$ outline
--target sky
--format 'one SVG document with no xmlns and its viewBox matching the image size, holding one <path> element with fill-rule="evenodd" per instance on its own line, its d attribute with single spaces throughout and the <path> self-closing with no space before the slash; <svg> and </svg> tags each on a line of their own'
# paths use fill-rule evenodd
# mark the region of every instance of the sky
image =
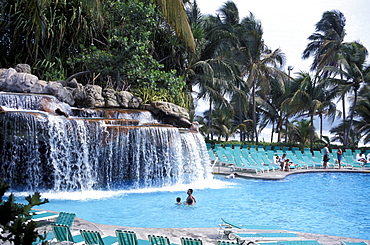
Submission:
<svg viewBox="0 0 370 245">
<path fill-rule="evenodd" d="M 315 32 L 315 24 L 321 19 L 322 15 L 325 11 L 338 10 L 342 12 L 346 19 L 346 33 L 345 42 L 360 41 L 370 52 L 370 33 L 369 29 L 370 23 L 370 0 L 312 0 L 308 1 L 298 0 L 253 0 L 234 0 L 233 2 L 237 5 L 240 19 L 245 18 L 251 11 L 255 16 L 255 18 L 261 21 L 264 32 L 263 36 L 265 43 L 269 48 L 274 50 L 278 48 L 282 49 L 286 56 L 286 72 L 288 66 L 293 66 L 294 68 L 290 75 L 300 71 L 309 71 L 310 64 L 312 63 L 312 59 L 304 60 L 301 59 L 302 54 L 308 43 L 307 39 L 311 34 Z M 198 7 L 203 15 L 210 14 L 215 15 L 220 7 L 222 7 L 226 0 L 197 0 Z"/>
<path fill-rule="evenodd" d="M 321 19 L 322 15 L 325 11 L 338 10 L 342 12 L 346 19 L 346 24 L 345 29 L 347 34 L 344 39 L 344 42 L 360 41 L 370 52 L 370 0 L 288 0 L 233 0 L 238 8 L 240 20 L 249 15 L 249 11 L 253 13 L 256 19 L 260 20 L 264 31 L 263 37 L 266 45 L 273 50 L 279 48 L 286 54 L 286 64 L 284 70 L 287 72 L 288 65 L 294 67 L 290 74 L 294 77 L 294 73 L 301 71 L 308 71 L 312 62 L 311 58 L 304 60 L 301 59 L 303 52 L 309 42 L 307 39 L 311 34 L 315 32 L 315 24 Z M 215 15 L 220 7 L 222 7 L 226 0 L 196 0 L 201 13 L 204 15 L 210 14 Z M 199 101 L 196 113 L 199 114 L 208 109 L 208 105 L 203 101 Z M 324 125 L 324 131 L 329 130 L 331 125 Z M 318 130 L 318 122 L 314 123 Z M 369 65 L 370 59 L 368 56 L 367 62 Z"/>
</svg>

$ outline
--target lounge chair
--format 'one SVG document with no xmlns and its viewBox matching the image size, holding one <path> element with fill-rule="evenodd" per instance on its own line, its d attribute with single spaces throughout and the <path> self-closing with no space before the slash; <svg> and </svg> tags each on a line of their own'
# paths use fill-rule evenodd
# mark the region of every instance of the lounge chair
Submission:
<svg viewBox="0 0 370 245">
<path fill-rule="evenodd" d="M 162 236 L 148 235 L 149 240 L 150 244 L 151 245 L 170 245 L 170 241 L 168 237 Z"/>
<path fill-rule="evenodd" d="M 303 238 L 294 233 L 280 232 L 268 232 L 266 233 L 232 233 L 232 235 L 228 237 L 232 238 L 231 240 L 236 238 L 238 242 L 243 241 L 243 243 L 246 239 L 250 240 L 259 241 L 275 241 L 296 240 L 302 240 Z"/>
<path fill-rule="evenodd" d="M 272 230 L 283 230 L 279 227 L 274 225 L 239 225 L 233 224 L 227 221 L 222 218 L 221 219 L 224 224 L 223 225 L 231 227 L 229 228 L 246 229 L 256 229 L 267 230 L 265 229 Z"/>
<path fill-rule="evenodd" d="M 245 172 L 252 172 L 257 174 L 258 173 L 262 173 L 263 171 L 264 170 L 260 168 L 255 166 L 250 165 L 248 161 L 240 156 L 241 155 L 235 154 L 234 161 L 236 166 L 231 166 L 232 170 L 232 172 L 236 171 Z"/>
<path fill-rule="evenodd" d="M 262 245 L 322 245 L 315 240 L 298 240 L 296 241 L 284 241 L 266 242 L 260 242 L 257 244 Z"/>
<path fill-rule="evenodd" d="M 223 241 L 219 241 L 218 240 L 217 245 L 242 245 L 242 243 L 237 242 Z M 249 245 L 253 244 L 255 243 L 251 242 L 249 243 L 247 244 Z"/>
<path fill-rule="evenodd" d="M 116 243 L 116 237 L 108 236 L 102 237 L 98 231 L 92 231 L 84 230 L 80 230 L 80 232 L 84 240 L 86 245 L 110 245 Z"/>
<path fill-rule="evenodd" d="M 32 212 L 31 210 L 31 219 L 34 221 L 38 222 L 40 221 L 53 219 L 59 216 L 55 213 L 52 213 L 44 211 L 37 211 L 33 210 Z"/>
<path fill-rule="evenodd" d="M 147 240 L 137 239 L 136 233 L 132 231 L 118 230 L 116 230 L 116 235 L 119 245 L 148 245 L 151 243 Z"/>
<path fill-rule="evenodd" d="M 52 224 L 52 227 L 53 233 L 55 237 L 58 242 L 65 242 L 76 243 L 83 242 L 84 240 L 84 239 L 80 234 L 78 235 L 72 236 L 69 226 L 60 224 Z"/>
<path fill-rule="evenodd" d="M 225 235 L 228 239 L 232 240 L 236 238 L 236 234 L 235 236 L 234 231 L 236 229 L 246 229 L 265 230 L 282 230 L 280 227 L 272 225 L 239 225 L 231 223 L 221 218 L 221 219 L 223 223 L 219 225 L 220 229 L 219 233 L 221 238 Z"/>
<path fill-rule="evenodd" d="M 362 241 L 363 242 L 353 242 L 341 241 L 341 244 L 344 245 L 369 245 L 367 243 Z"/>
<path fill-rule="evenodd" d="M 227 151 L 226 152 L 224 148 L 216 148 L 212 151 L 215 153 L 216 153 L 218 160 L 226 165 L 230 164 L 234 164 L 233 160 L 230 154 Z"/>
<path fill-rule="evenodd" d="M 203 245 L 203 243 L 201 239 L 186 238 L 182 237 L 180 238 L 181 242 L 181 245 Z"/>
<path fill-rule="evenodd" d="M 320 245 L 320 243 L 318 241 L 314 240 L 300 240 L 298 241 L 277 241 L 278 245 Z"/>
<path fill-rule="evenodd" d="M 60 212 L 56 221 L 55 224 L 62 225 L 66 225 L 70 228 L 71 227 L 76 216 L 76 214 L 75 213 L 61 212 Z"/>
<path fill-rule="evenodd" d="M 42 239 L 39 237 L 37 237 L 36 241 L 31 244 L 33 245 L 46 244 L 44 243 L 50 241 L 55 238 L 55 237 L 53 232 L 46 233 L 46 232 L 43 234 L 39 234 L 43 236 L 43 239 Z"/>
</svg>

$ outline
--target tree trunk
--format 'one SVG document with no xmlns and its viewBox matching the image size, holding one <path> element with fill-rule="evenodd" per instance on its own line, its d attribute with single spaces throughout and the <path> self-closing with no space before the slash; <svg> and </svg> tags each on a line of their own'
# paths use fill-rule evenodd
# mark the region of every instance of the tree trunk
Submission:
<svg viewBox="0 0 370 245">
<path fill-rule="evenodd" d="M 275 126 L 275 122 L 273 122 L 272 125 L 271 135 L 270 142 L 272 143 L 273 142 L 273 138 Z"/>
<path fill-rule="evenodd" d="M 345 100 L 345 94 L 343 94 L 342 99 L 342 105 L 343 121 L 343 144 L 346 149 L 348 145 L 346 123 L 345 124 L 346 120 L 346 112 L 345 103 L 346 105 Z M 340 77 L 342 81 L 343 79 L 343 75 L 341 71 Z M 342 69 L 340 65 L 340 70 L 342 71 Z"/>
<path fill-rule="evenodd" d="M 310 148 L 311 152 L 313 152 L 313 148 L 314 132 L 313 117 L 313 113 L 311 113 L 310 118 Z"/>
<path fill-rule="evenodd" d="M 323 118 L 322 114 L 319 114 L 320 120 L 320 138 L 322 141 L 322 136 L 323 136 L 322 132 Z"/>
<path fill-rule="evenodd" d="M 256 82 L 254 79 L 252 87 L 252 91 L 253 97 L 252 95 L 253 105 L 253 123 L 254 129 L 252 130 L 254 130 L 256 145 L 258 145 L 258 138 L 257 125 L 256 118 L 257 120 L 256 113 L 256 102 L 255 98 L 256 96 L 255 92 L 256 88 Z"/>
<path fill-rule="evenodd" d="M 345 101 L 345 97 L 343 94 L 342 99 L 342 105 L 343 121 L 343 144 L 346 149 L 348 145 L 347 135 L 346 120 L 346 112 L 345 103 L 346 105 Z"/>
<path fill-rule="evenodd" d="M 208 124 L 208 128 L 211 129 L 212 121 L 212 99 L 210 99 L 209 110 L 209 117 Z M 213 132 L 210 130 L 209 129 L 208 138 L 210 138 L 212 141 L 213 139 Z M 209 136 L 210 133 L 210 137 Z"/>
<path fill-rule="evenodd" d="M 238 113 L 239 115 L 239 125 L 242 124 L 242 120 L 243 122 L 242 117 L 241 104 L 240 97 L 239 99 Z M 244 137 L 244 133 L 241 129 L 240 131 L 240 142 L 243 142 Z"/>
<path fill-rule="evenodd" d="M 347 140 L 349 137 L 349 133 L 353 131 L 353 127 L 352 129 L 354 115 L 357 102 L 357 98 L 358 94 L 357 96 L 358 89 L 356 87 L 354 90 L 354 99 L 351 112 L 350 113 L 350 119 L 347 131 Z M 354 141 L 351 143 L 355 143 Z"/>
</svg>

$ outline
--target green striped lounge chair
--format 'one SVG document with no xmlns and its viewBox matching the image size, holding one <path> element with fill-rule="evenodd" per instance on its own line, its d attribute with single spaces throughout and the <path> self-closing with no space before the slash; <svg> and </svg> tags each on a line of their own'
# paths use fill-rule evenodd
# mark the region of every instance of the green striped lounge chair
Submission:
<svg viewBox="0 0 370 245">
<path fill-rule="evenodd" d="M 148 236 L 150 244 L 151 245 L 170 245 L 170 241 L 168 237 L 163 236 L 149 235 Z"/>
<path fill-rule="evenodd" d="M 92 231 L 84 230 L 80 230 L 80 232 L 84 240 L 86 245 L 110 245 L 116 243 L 116 237 L 110 236 L 106 236 L 102 237 L 98 231 Z"/>
<path fill-rule="evenodd" d="M 257 244 L 252 241 L 246 242 L 248 243 L 242 242 L 243 243 L 239 242 L 225 241 L 219 241 L 218 240 L 217 245 L 252 245 Z"/>
<path fill-rule="evenodd" d="M 181 245 L 203 245 L 203 243 L 201 239 L 197 239 L 189 238 L 182 237 L 180 238 L 181 242 Z"/>
<path fill-rule="evenodd" d="M 76 216 L 76 214 L 74 213 L 64 212 L 60 212 L 55 223 L 55 224 L 62 225 L 67 225 L 70 229 Z"/>
<path fill-rule="evenodd" d="M 120 230 L 116 230 L 116 234 L 117 240 L 119 245 L 148 245 L 151 243 L 147 240 L 138 239 L 136 233 L 132 231 Z"/>
<path fill-rule="evenodd" d="M 56 240 L 60 243 L 65 242 L 71 243 L 71 244 L 83 242 L 84 240 L 82 236 L 80 234 L 78 235 L 73 236 L 71 233 L 69 226 L 61 224 L 52 224 L 52 230 Z"/>
</svg>

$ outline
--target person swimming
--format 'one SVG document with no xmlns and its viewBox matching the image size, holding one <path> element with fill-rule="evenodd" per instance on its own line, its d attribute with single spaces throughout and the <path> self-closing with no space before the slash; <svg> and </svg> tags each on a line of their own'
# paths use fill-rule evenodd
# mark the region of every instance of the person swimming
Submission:
<svg viewBox="0 0 370 245">
<path fill-rule="evenodd" d="M 183 204 L 181 202 L 181 198 L 179 197 L 176 198 L 176 203 L 174 204 L 179 205 Z"/>
<path fill-rule="evenodd" d="M 225 178 L 230 179 L 236 178 L 238 175 L 237 173 L 233 173 L 227 176 L 225 176 Z"/>
</svg>

